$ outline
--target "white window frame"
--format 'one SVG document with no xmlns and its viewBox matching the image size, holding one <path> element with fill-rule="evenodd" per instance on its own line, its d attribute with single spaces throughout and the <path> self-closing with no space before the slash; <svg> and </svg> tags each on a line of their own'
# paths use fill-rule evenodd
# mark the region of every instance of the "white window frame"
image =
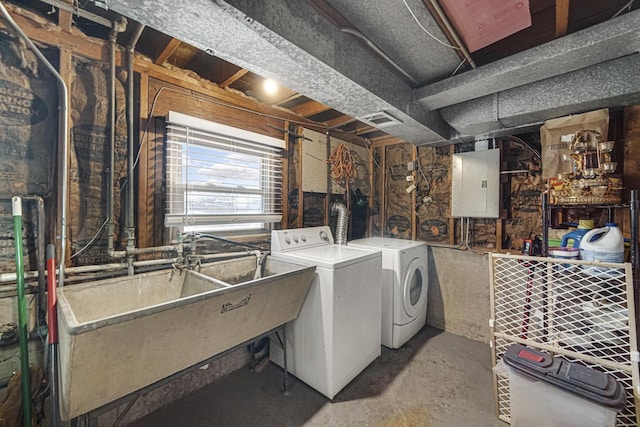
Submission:
<svg viewBox="0 0 640 427">
<path fill-rule="evenodd" d="M 276 138 L 179 113 L 170 111 L 166 118 L 166 144 L 164 156 L 165 166 L 165 191 L 166 203 L 165 226 L 177 228 L 184 232 L 213 232 L 221 234 L 253 234 L 267 231 L 272 223 L 280 222 L 282 218 L 282 159 L 285 142 Z M 189 182 L 189 176 L 193 176 L 188 167 L 197 168 L 193 164 L 196 159 L 188 154 L 195 147 L 202 150 L 212 149 L 212 151 L 247 155 L 260 160 L 259 173 L 259 185 L 248 188 L 242 186 L 220 185 L 210 184 L 204 185 L 200 182 Z M 233 208 L 225 212 L 196 212 L 193 201 L 195 192 L 205 198 L 217 196 L 231 200 Z M 237 210 L 236 201 L 243 195 L 247 196 L 246 200 L 258 201 L 261 206 L 259 213 L 254 205 L 249 213 Z"/>
</svg>

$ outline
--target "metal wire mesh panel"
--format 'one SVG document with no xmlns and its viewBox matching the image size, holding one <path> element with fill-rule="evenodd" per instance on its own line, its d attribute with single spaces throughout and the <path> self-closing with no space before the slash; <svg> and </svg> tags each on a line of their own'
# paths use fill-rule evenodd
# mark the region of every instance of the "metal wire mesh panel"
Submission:
<svg viewBox="0 0 640 427">
<path fill-rule="evenodd" d="M 633 388 L 633 366 L 630 355 L 636 352 L 635 321 L 633 298 L 631 265 L 602 263 L 511 255 L 493 254 L 492 259 L 492 321 L 494 362 L 500 359 L 510 345 L 516 342 L 547 351 L 557 357 L 583 364 L 614 376 L 627 390 L 627 408 L 618 415 L 618 426 L 637 426 Z M 498 417 L 509 422 L 509 384 L 507 378 L 496 376 L 494 382 L 496 390 Z"/>
</svg>

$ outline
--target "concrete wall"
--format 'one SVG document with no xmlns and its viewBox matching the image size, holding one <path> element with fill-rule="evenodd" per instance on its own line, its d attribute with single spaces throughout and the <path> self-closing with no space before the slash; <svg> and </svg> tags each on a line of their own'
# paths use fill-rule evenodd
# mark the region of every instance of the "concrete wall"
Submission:
<svg viewBox="0 0 640 427">
<path fill-rule="evenodd" d="M 488 342 L 490 337 L 488 323 L 490 315 L 490 305 L 489 254 L 481 252 L 467 251 L 437 247 L 430 247 L 429 254 L 429 287 L 427 323 L 432 326 L 479 341 Z"/>
</svg>

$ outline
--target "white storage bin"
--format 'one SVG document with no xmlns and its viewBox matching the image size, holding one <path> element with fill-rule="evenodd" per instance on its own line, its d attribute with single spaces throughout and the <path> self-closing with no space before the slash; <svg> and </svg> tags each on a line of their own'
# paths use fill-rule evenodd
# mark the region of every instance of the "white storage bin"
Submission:
<svg viewBox="0 0 640 427">
<path fill-rule="evenodd" d="M 611 377 L 587 367 L 554 358 L 546 353 L 514 343 L 507 352 L 503 360 L 509 366 L 510 408 L 511 427 L 615 427 L 617 411 L 623 407 L 626 401 L 626 397 L 623 387 Z"/>
</svg>

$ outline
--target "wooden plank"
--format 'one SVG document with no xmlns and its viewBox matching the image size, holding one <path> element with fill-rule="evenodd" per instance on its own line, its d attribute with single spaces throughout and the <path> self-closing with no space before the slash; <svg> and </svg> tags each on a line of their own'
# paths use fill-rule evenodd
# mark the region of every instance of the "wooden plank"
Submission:
<svg viewBox="0 0 640 427">
<path fill-rule="evenodd" d="M 249 70 L 245 69 L 242 68 L 236 72 L 231 76 L 221 83 L 218 85 L 222 88 L 225 88 L 229 86 L 242 77 L 249 72 L 247 71 Z"/>
<path fill-rule="evenodd" d="M 566 35 L 568 30 L 569 16 L 570 0 L 556 0 L 555 5 L 555 14 L 556 18 L 555 33 L 556 38 L 562 37 Z"/>
<path fill-rule="evenodd" d="M 282 211 L 281 228 L 284 229 L 288 228 L 289 206 L 288 199 L 288 195 L 291 190 L 289 187 L 289 160 L 288 155 L 291 142 L 289 132 L 284 132 L 285 149 L 284 152 L 285 154 L 282 159 Z M 284 129 L 289 130 L 289 121 L 284 121 Z"/>
<path fill-rule="evenodd" d="M 371 212 L 373 212 L 374 203 L 374 198 L 376 193 L 375 184 L 376 183 L 375 178 L 376 174 L 380 173 L 380 171 L 376 170 L 372 149 L 369 149 L 370 154 L 368 158 L 369 162 L 369 169 L 371 172 L 369 175 L 370 195 L 368 199 L 367 237 L 371 237 L 373 232 L 373 222 Z"/>
<path fill-rule="evenodd" d="M 72 13 L 68 11 L 58 7 L 58 24 L 62 31 L 69 33 L 71 32 L 73 23 L 73 18 Z M 67 0 L 62 0 L 62 1 L 71 5 L 73 1 Z"/>
<path fill-rule="evenodd" d="M 171 39 L 160 53 L 154 60 L 154 64 L 158 65 L 162 65 L 176 50 L 181 43 L 180 39 L 172 38 Z"/>
<path fill-rule="evenodd" d="M 335 128 L 346 125 L 353 122 L 357 121 L 357 119 L 351 116 L 345 115 L 344 116 L 338 117 L 334 119 L 329 120 L 325 122 L 326 126 L 330 128 Z"/>
<path fill-rule="evenodd" d="M 415 189 L 411 194 L 411 236 L 412 240 L 417 240 L 417 228 L 418 218 L 415 210 L 416 205 L 418 193 Z M 413 145 L 411 148 L 412 156 L 412 161 L 415 163 L 417 159 L 417 146 Z M 411 173 L 414 179 L 414 183 L 418 182 L 417 181 L 416 171 L 415 170 Z"/>
<path fill-rule="evenodd" d="M 169 239 L 165 237 L 168 233 L 168 229 L 164 226 L 164 214 L 165 210 L 164 193 L 165 189 L 164 170 L 164 145 L 165 123 L 164 118 L 152 117 L 151 129 L 153 129 L 153 139 L 149 139 L 149 157 L 152 168 L 152 173 L 150 177 L 151 182 L 149 184 L 153 189 L 153 213 L 160 213 L 154 215 L 153 232 L 154 241 L 158 244 L 168 241 Z M 175 236 L 168 236 L 171 238 Z"/>
<path fill-rule="evenodd" d="M 449 216 L 449 242 L 451 245 L 455 245 L 455 218 Z M 448 182 L 451 183 L 452 181 L 452 167 L 448 167 Z M 455 153 L 455 145 L 450 145 L 450 153 L 451 159 Z M 449 215 L 451 215 L 451 210 L 449 207 Z M 449 200 L 451 204 L 451 196 Z"/>
<path fill-rule="evenodd" d="M 372 126 L 368 126 L 366 125 L 355 129 L 357 130 L 353 131 L 352 132 L 352 133 L 359 136 L 365 134 L 370 133 L 374 131 L 377 131 L 378 129 Z"/>
<path fill-rule="evenodd" d="M 380 202 L 380 219 L 381 223 L 380 236 L 385 237 L 386 221 L 386 197 L 387 177 L 386 154 L 386 147 L 382 147 L 380 150 L 381 154 L 382 184 Z"/>
<path fill-rule="evenodd" d="M 306 118 L 315 115 L 331 109 L 332 108 L 316 101 L 309 101 L 290 109 L 293 110 L 292 111 L 301 116 Z"/>
<path fill-rule="evenodd" d="M 281 105 L 296 99 L 303 96 L 301 93 L 295 93 L 291 95 L 288 95 L 284 98 L 275 102 L 274 101 L 274 105 Z"/>
<path fill-rule="evenodd" d="M 403 144 L 406 142 L 401 139 L 394 136 L 389 135 L 384 137 L 374 138 L 371 139 L 371 147 L 374 148 L 382 147 L 386 147 L 399 144 Z"/>
<path fill-rule="evenodd" d="M 297 115 L 255 101 L 248 97 L 242 96 L 221 88 L 216 84 L 203 79 L 195 78 L 183 73 L 165 68 L 154 64 L 142 58 L 136 58 L 134 70 L 137 72 L 147 72 L 151 78 L 154 78 L 179 87 L 187 95 L 194 95 L 187 92 L 190 90 L 198 92 L 198 94 L 204 95 L 229 104 L 251 110 L 262 115 L 277 117 L 282 121 L 287 120 L 294 122 L 304 123 L 306 125 L 318 127 L 318 124 L 309 120 L 302 119 Z"/>
<path fill-rule="evenodd" d="M 11 14 L 13 19 L 32 40 L 49 46 L 53 46 L 63 49 L 69 49 L 76 56 L 101 61 L 106 61 L 108 57 L 109 51 L 108 43 L 102 40 L 88 37 L 75 28 L 71 28 L 69 32 L 65 32 L 58 26 L 52 25 L 49 22 L 33 13 L 24 10 L 18 7 L 7 4 L 6 7 Z M 119 51 L 116 56 L 117 65 L 121 65 L 122 61 L 122 56 Z M 0 20 L 0 28 L 7 29 L 6 25 L 3 20 Z"/>
<path fill-rule="evenodd" d="M 138 186 L 138 214 L 137 223 L 138 223 L 136 240 L 139 247 L 148 247 L 153 245 L 151 241 L 153 222 L 153 203 L 150 211 L 149 200 L 153 201 L 153 189 L 149 187 L 150 182 L 149 175 L 149 135 L 145 135 L 144 129 L 147 125 L 148 105 L 148 83 L 149 79 L 148 74 L 140 74 L 139 117 L 139 151 L 140 155 L 137 168 Z"/>
<path fill-rule="evenodd" d="M 296 228 L 301 228 L 303 225 L 304 199 L 304 194 L 302 190 L 302 164 L 303 151 L 301 145 L 298 148 L 298 159 L 299 170 L 296 176 L 296 183 L 298 202 L 298 215 L 295 224 Z M 297 130 L 298 135 L 303 135 L 303 129 L 300 125 Z M 298 141 L 302 142 L 302 139 L 298 139 Z"/>
<path fill-rule="evenodd" d="M 501 183 L 499 186 L 499 188 L 500 217 L 496 219 L 496 245 L 495 249 L 499 251 L 502 249 L 502 244 L 504 237 L 504 221 L 507 217 L 508 213 L 507 209 L 505 209 L 505 185 Z M 498 139 L 498 148 L 500 151 L 500 159 L 501 171 L 503 167 L 504 157 L 504 146 L 505 144 L 503 139 Z"/>
<path fill-rule="evenodd" d="M 72 94 L 72 85 L 73 77 L 75 74 L 72 51 L 66 48 L 60 51 L 59 66 L 59 73 L 68 89 L 69 93 Z M 71 126 L 70 125 L 67 134 L 67 149 L 68 151 L 67 164 L 71 166 L 71 140 Z M 66 244 L 65 259 L 70 260 L 72 253 L 70 244 Z M 68 123 L 72 125 L 71 114 L 71 104 L 67 110 Z M 69 224 L 67 221 L 66 228 L 66 234 L 69 238 Z M 69 181 L 70 177 L 68 176 L 65 184 L 69 189 Z M 68 192 L 66 204 L 68 210 L 69 194 Z M 58 217 L 55 222 L 57 227 L 60 220 Z M 56 236 L 59 236 L 61 230 L 57 229 Z M 63 210 L 59 209 L 59 214 L 61 214 Z M 70 94 L 69 101 L 70 103 L 71 96 Z M 59 187 L 56 191 L 60 191 Z M 60 150 L 63 147 L 59 147 Z"/>
</svg>

